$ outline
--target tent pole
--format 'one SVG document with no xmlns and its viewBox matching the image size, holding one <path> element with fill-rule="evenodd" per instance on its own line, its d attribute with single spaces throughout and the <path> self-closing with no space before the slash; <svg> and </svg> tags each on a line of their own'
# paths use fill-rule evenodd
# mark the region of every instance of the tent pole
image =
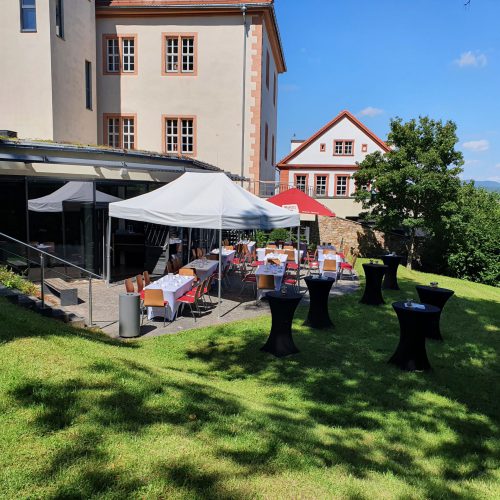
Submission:
<svg viewBox="0 0 500 500">
<path fill-rule="evenodd" d="M 63 257 L 65 261 L 67 260 L 66 247 L 66 239 L 65 224 L 65 220 L 64 205 L 62 208 L 62 235 L 63 253 Z M 67 274 L 67 267 L 66 263 L 64 264 L 65 274 Z"/>
<path fill-rule="evenodd" d="M 219 276 L 218 283 L 218 315 L 220 321 L 221 315 L 221 298 L 222 276 L 222 227 L 219 231 L 219 261 L 218 272 Z"/>
<path fill-rule="evenodd" d="M 188 237 L 188 250 L 187 248 L 188 253 L 188 257 L 187 262 L 189 263 L 191 260 L 191 244 L 192 228 L 189 228 Z"/>
<path fill-rule="evenodd" d="M 108 215 L 107 230 L 107 247 L 106 270 L 106 283 L 109 287 L 110 284 L 111 270 L 111 225 L 112 227 L 111 221 L 112 217 Z"/>
</svg>

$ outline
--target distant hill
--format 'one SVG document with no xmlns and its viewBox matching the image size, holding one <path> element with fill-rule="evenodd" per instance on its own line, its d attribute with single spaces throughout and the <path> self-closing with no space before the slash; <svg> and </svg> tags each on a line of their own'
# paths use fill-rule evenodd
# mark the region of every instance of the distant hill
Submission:
<svg viewBox="0 0 500 500">
<path fill-rule="evenodd" d="M 478 181 L 474 181 L 476 187 L 481 188 L 483 188 L 489 191 L 498 192 L 500 192 L 500 182 L 492 181 Z"/>
</svg>

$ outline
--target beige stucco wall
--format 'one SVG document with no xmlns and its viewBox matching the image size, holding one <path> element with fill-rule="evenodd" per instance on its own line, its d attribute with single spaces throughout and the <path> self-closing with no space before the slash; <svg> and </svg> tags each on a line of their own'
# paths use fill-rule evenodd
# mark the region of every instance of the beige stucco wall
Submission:
<svg viewBox="0 0 500 500">
<path fill-rule="evenodd" d="M 235 173 L 240 173 L 241 149 L 243 50 L 243 21 L 241 16 L 221 16 L 195 17 L 161 17 L 133 19 L 97 18 L 98 118 L 98 141 L 103 142 L 103 113 L 137 114 L 137 149 L 163 151 L 162 116 L 196 116 L 196 158 Z M 197 33 L 198 63 L 196 76 L 162 76 L 162 33 L 182 33 Z M 111 33 L 137 34 L 136 60 L 138 75 L 103 75 L 102 60 L 102 35 Z"/>
<path fill-rule="evenodd" d="M 353 198 L 318 198 L 317 200 L 324 205 L 334 212 L 337 216 L 342 218 L 351 217 L 357 217 L 362 210 L 361 204 L 356 202 Z"/>
<path fill-rule="evenodd" d="M 53 95 L 52 99 L 54 122 L 54 140 L 86 144 L 97 144 L 97 123 L 95 75 L 96 65 L 95 12 L 95 0 L 78 1 L 72 0 L 64 2 L 64 40 L 56 35 L 55 20 L 56 0 L 50 0 L 51 12 L 51 40 Z M 85 60 L 91 61 L 93 77 L 93 110 L 86 109 L 85 90 Z"/>
<path fill-rule="evenodd" d="M 0 46 L 1 61 L 0 80 L 0 129 L 7 129 L 17 131 L 20 137 L 53 139 L 52 102 L 51 67 L 49 5 L 49 0 L 37 0 L 37 33 L 24 33 L 20 31 L 20 5 L 18 0 L 3 0 L 1 4 L 1 23 Z"/>
</svg>

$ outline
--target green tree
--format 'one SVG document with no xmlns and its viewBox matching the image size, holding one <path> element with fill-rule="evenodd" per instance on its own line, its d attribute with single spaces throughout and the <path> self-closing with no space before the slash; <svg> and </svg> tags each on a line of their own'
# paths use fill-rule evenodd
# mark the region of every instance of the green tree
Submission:
<svg viewBox="0 0 500 500">
<path fill-rule="evenodd" d="M 421 116 L 418 121 L 414 119 L 405 123 L 399 118 L 391 120 L 388 143 L 391 147 L 391 151 L 383 155 L 378 152 L 367 156 L 359 165 L 359 169 L 354 175 L 356 186 L 355 198 L 363 204 L 364 216 L 374 221 L 379 229 L 388 230 L 403 228 L 408 236 L 408 267 L 411 268 L 415 257 L 415 247 L 417 231 L 421 230 L 431 237 L 442 234 L 443 225 L 446 218 L 454 212 L 461 183 L 458 175 L 462 171 L 463 157 L 455 148 L 457 142 L 456 125 L 450 121 L 445 123 Z"/>
<path fill-rule="evenodd" d="M 472 182 L 463 184 L 460 190 L 457 211 L 447 219 L 445 231 L 447 242 L 447 251 L 446 258 L 448 266 L 448 274 L 464 279 L 496 286 L 500 286 L 500 194 L 487 192 L 483 189 L 477 189 Z"/>
</svg>

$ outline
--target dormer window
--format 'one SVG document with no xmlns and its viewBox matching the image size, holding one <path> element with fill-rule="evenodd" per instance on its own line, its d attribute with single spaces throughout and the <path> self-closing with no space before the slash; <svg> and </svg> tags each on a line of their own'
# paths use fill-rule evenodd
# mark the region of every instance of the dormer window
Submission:
<svg viewBox="0 0 500 500">
<path fill-rule="evenodd" d="M 355 153 L 353 153 L 354 149 L 354 140 L 335 140 L 334 143 L 334 153 L 335 155 L 344 156 L 351 156 Z"/>
</svg>

